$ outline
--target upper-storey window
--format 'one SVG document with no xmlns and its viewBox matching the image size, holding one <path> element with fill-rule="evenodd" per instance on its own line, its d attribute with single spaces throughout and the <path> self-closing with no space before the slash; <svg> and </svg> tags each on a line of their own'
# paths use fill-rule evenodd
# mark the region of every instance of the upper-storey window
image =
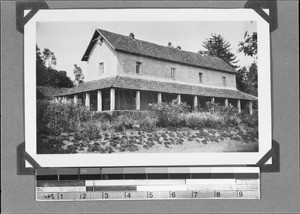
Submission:
<svg viewBox="0 0 300 214">
<path fill-rule="evenodd" d="M 171 78 L 174 79 L 175 79 L 175 71 L 176 69 L 175 68 L 171 68 Z"/>
<path fill-rule="evenodd" d="M 222 82 L 223 86 L 225 86 L 226 88 L 227 84 L 227 78 L 224 76 L 222 76 Z"/>
<path fill-rule="evenodd" d="M 199 83 L 203 83 L 203 73 L 199 73 Z"/>
<path fill-rule="evenodd" d="M 142 63 L 140 62 L 136 62 L 136 73 L 139 74 L 141 73 L 141 69 Z"/>
<path fill-rule="evenodd" d="M 104 73 L 104 64 L 102 61 L 100 64 L 99 62 L 98 72 L 99 76 Z"/>
</svg>

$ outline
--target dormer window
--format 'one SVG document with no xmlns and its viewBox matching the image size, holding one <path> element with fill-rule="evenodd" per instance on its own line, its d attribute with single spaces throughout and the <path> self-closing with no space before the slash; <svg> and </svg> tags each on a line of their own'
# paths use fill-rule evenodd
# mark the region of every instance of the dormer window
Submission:
<svg viewBox="0 0 300 214">
<path fill-rule="evenodd" d="M 227 78 L 224 76 L 222 76 L 222 82 L 223 86 L 227 87 Z"/>
<path fill-rule="evenodd" d="M 203 83 L 203 73 L 199 73 L 199 83 Z"/>
<path fill-rule="evenodd" d="M 171 68 L 171 79 L 175 79 L 175 71 L 176 69 L 175 68 Z"/>
<path fill-rule="evenodd" d="M 99 76 L 103 74 L 104 72 L 104 64 L 102 61 L 100 64 L 99 62 L 98 72 Z"/>
<path fill-rule="evenodd" d="M 139 74 L 141 73 L 141 67 L 142 63 L 140 62 L 136 62 L 136 73 Z"/>
</svg>

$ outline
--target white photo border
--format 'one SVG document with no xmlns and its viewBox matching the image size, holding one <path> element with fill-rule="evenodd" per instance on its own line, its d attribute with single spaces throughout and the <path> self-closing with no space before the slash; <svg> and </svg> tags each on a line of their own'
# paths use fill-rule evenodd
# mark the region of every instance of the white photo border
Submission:
<svg viewBox="0 0 300 214">
<path fill-rule="evenodd" d="M 39 10 L 27 23 L 24 27 L 24 73 L 25 119 L 25 151 L 42 167 L 99 167 L 152 166 L 171 166 L 232 165 L 254 165 L 271 149 L 272 141 L 271 114 L 271 95 L 270 60 L 270 37 L 269 24 L 252 9 L 82 9 L 54 10 Z M 127 21 L 256 21 L 257 25 L 258 45 L 258 93 L 259 131 L 258 144 L 259 148 L 258 152 L 219 152 L 213 153 L 209 152 L 195 153 L 159 153 L 151 154 L 147 153 L 113 154 L 37 154 L 36 119 L 36 53 L 36 22 L 61 22 L 66 22 Z"/>
</svg>

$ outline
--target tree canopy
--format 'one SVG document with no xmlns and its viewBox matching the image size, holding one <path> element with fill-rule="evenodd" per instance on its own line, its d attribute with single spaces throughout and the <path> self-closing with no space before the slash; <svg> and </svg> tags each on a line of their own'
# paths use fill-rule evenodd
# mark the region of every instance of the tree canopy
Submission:
<svg viewBox="0 0 300 214">
<path fill-rule="evenodd" d="M 218 34 L 211 34 L 210 37 L 205 40 L 202 44 L 205 50 L 199 51 L 198 53 L 206 55 L 213 56 L 220 58 L 226 62 L 227 63 L 234 67 L 237 67 L 236 64 L 238 61 L 236 58 L 235 54 L 231 52 L 231 45 L 222 35 Z"/>
<path fill-rule="evenodd" d="M 253 32 L 251 36 L 247 31 L 246 31 L 244 35 L 244 41 L 240 41 L 238 48 L 238 52 L 243 52 L 246 56 L 250 56 L 254 58 L 254 61 L 251 65 L 248 70 L 244 67 L 238 70 L 238 73 L 236 77 L 237 85 L 237 89 L 242 91 L 253 95 L 256 96 L 258 95 L 258 78 L 257 57 L 257 33 Z"/>
<path fill-rule="evenodd" d="M 53 52 L 52 53 L 49 49 L 45 48 L 43 52 L 42 58 L 46 66 L 49 67 L 54 68 L 56 66 L 57 62 L 56 63 L 56 58 Z"/>
<path fill-rule="evenodd" d="M 83 82 L 84 76 L 81 68 L 76 64 L 74 64 L 74 70 L 73 70 L 75 77 L 74 84 L 77 85 L 82 84 Z"/>
<path fill-rule="evenodd" d="M 43 53 L 42 54 L 40 50 L 37 45 L 36 48 L 36 85 L 39 86 L 43 86 L 62 87 L 66 87 L 68 88 L 73 87 L 73 83 L 70 78 L 66 75 L 66 72 L 62 71 L 58 71 L 53 68 L 56 64 L 56 58 L 53 52 L 52 52 L 48 49 L 44 49 Z"/>
<path fill-rule="evenodd" d="M 252 35 L 249 35 L 247 31 L 246 31 L 244 35 L 244 41 L 241 41 L 238 46 L 238 52 L 244 52 L 245 55 L 253 57 L 256 62 L 257 58 L 257 33 L 255 32 L 254 31 Z"/>
<path fill-rule="evenodd" d="M 247 68 L 245 66 L 238 70 L 238 72 L 236 76 L 236 79 L 237 89 L 246 93 L 256 96 L 258 95 L 258 88 L 257 69 L 257 65 L 256 63 L 252 63 L 248 71 Z"/>
</svg>

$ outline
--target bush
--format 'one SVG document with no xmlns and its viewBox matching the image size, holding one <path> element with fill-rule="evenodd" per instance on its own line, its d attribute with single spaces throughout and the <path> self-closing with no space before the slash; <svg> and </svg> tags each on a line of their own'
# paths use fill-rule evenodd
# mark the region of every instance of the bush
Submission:
<svg viewBox="0 0 300 214">
<path fill-rule="evenodd" d="M 104 112 L 93 112 L 92 114 L 92 118 L 93 120 L 97 120 L 104 121 L 102 120 L 107 121 L 112 121 L 113 119 L 112 115 L 108 114 L 110 113 Z"/>
<path fill-rule="evenodd" d="M 50 120 L 50 116 L 47 112 L 50 101 L 46 100 L 37 100 L 37 112 L 36 110 L 37 116 L 37 133 L 41 133 L 40 134 L 44 133 L 48 133 L 47 126 Z"/>
<path fill-rule="evenodd" d="M 165 103 L 151 104 L 149 106 L 150 111 L 151 111 L 157 116 L 158 122 L 157 120 L 157 125 L 163 127 L 171 126 L 176 127 L 180 127 L 184 126 L 185 121 L 184 118 L 184 114 L 185 114 L 189 111 L 190 107 L 185 103 L 178 103 L 178 100 L 173 100 L 173 101 L 169 103 Z"/>
<path fill-rule="evenodd" d="M 155 130 L 158 120 L 157 116 L 152 112 L 148 111 L 144 112 L 137 120 L 137 124 L 138 124 L 137 128 L 138 130 L 147 131 L 151 131 Z"/>
<path fill-rule="evenodd" d="M 237 108 L 236 108 L 231 104 L 230 103 L 227 107 L 225 106 L 221 106 L 220 104 L 212 102 L 208 102 L 207 101 L 205 110 L 211 113 L 211 114 L 215 114 L 219 116 L 223 117 L 223 125 L 234 126 L 239 125 L 241 122 L 241 120 L 238 113 Z"/>
<path fill-rule="evenodd" d="M 192 113 L 187 113 L 185 117 L 186 125 L 187 127 L 194 128 L 198 128 L 209 127 L 214 128 L 220 125 L 224 124 L 224 117 L 221 116 L 213 113 L 207 112 L 194 112 Z"/>
<path fill-rule="evenodd" d="M 236 126 L 240 125 L 241 121 L 241 119 L 236 113 L 235 115 L 229 116 L 224 116 L 224 125 L 231 126 Z"/>
<path fill-rule="evenodd" d="M 37 130 L 39 134 L 41 133 L 58 135 L 63 132 L 75 131 L 77 127 L 79 122 L 85 122 L 89 121 L 92 117 L 92 113 L 85 107 L 81 105 L 76 105 L 71 101 L 63 102 L 59 101 L 37 100 Z"/>
<path fill-rule="evenodd" d="M 59 137 L 43 138 L 45 137 L 38 137 L 37 140 L 37 153 L 40 154 L 56 154 L 61 152 L 62 151 L 61 147 L 63 146 L 63 140 Z"/>
<path fill-rule="evenodd" d="M 120 115 L 120 117 L 119 115 L 113 123 L 113 126 L 116 131 L 124 131 L 125 129 L 129 129 L 133 128 L 133 127 L 136 123 L 135 119 L 132 117 L 125 115 Z"/>
<path fill-rule="evenodd" d="M 116 131 L 122 131 L 126 129 L 130 129 L 134 128 L 139 130 L 150 131 L 154 130 L 156 126 L 157 122 L 157 117 L 152 112 L 148 111 L 142 111 L 138 112 L 132 111 L 133 112 L 128 112 L 125 114 L 119 115 L 116 119 L 115 117 L 115 121 L 113 125 Z"/>
<path fill-rule="evenodd" d="M 76 105 L 71 101 L 63 102 L 59 101 L 37 100 L 37 134 L 55 135 L 59 135 L 64 132 L 74 132 L 76 139 L 84 140 L 89 139 L 91 140 L 99 137 L 101 132 L 106 130 L 115 131 L 123 131 L 127 129 L 133 129 L 147 131 L 153 131 L 157 127 L 161 127 L 178 128 L 182 127 L 199 128 L 208 127 L 215 128 L 219 126 L 236 126 L 242 123 L 250 127 L 254 128 L 258 126 L 258 115 L 256 110 L 252 115 L 244 113 L 238 114 L 236 109 L 231 105 L 225 107 L 215 103 L 207 102 L 206 109 L 201 111 L 189 112 L 190 107 L 185 103 L 178 103 L 177 99 L 169 103 L 153 104 L 149 105 L 149 110 L 145 111 L 122 111 L 114 113 L 113 116 L 104 112 L 92 112 L 82 105 Z"/>
<path fill-rule="evenodd" d="M 258 113 L 257 111 L 253 111 L 253 114 L 252 115 L 248 114 L 242 114 L 240 115 L 241 121 L 241 122 L 249 127 L 256 128 L 258 127 Z"/>
<path fill-rule="evenodd" d="M 77 128 L 74 134 L 74 137 L 79 140 L 93 140 L 99 138 L 102 130 L 102 123 L 98 121 L 91 120 L 91 121 L 80 123 Z"/>
<path fill-rule="evenodd" d="M 232 116 L 236 115 L 238 112 L 236 108 L 230 103 L 226 108 L 226 106 L 222 106 L 218 103 L 210 102 L 206 102 L 206 111 L 213 113 L 220 114 L 218 115 Z"/>
<path fill-rule="evenodd" d="M 206 101 L 206 106 L 205 110 L 209 112 L 214 113 L 220 111 L 221 106 L 217 103 L 208 101 L 207 103 Z"/>
</svg>

